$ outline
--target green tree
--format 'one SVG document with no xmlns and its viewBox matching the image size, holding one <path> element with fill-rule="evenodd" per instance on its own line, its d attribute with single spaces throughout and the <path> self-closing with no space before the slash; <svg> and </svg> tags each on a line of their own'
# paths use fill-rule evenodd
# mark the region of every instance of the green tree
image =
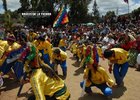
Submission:
<svg viewBox="0 0 140 100">
<path fill-rule="evenodd" d="M 3 7 L 6 13 L 7 9 L 7 0 L 2 0 L 3 2 Z"/>
<path fill-rule="evenodd" d="M 21 13 L 22 12 L 28 11 L 30 7 L 30 3 L 29 0 L 20 0 L 21 8 L 20 8 L 17 10 Z"/>
<path fill-rule="evenodd" d="M 93 6 L 92 13 L 94 20 L 95 23 L 99 22 L 100 14 L 99 13 L 98 6 L 96 0 L 95 0 Z"/>
<path fill-rule="evenodd" d="M 87 22 L 86 17 L 87 19 L 88 11 L 88 5 L 90 1 L 91 0 L 74 0 L 70 2 L 70 19 L 71 17 L 70 22 L 77 23 L 82 23 Z"/>
<path fill-rule="evenodd" d="M 140 18 L 140 6 L 139 8 L 132 11 L 132 18 L 136 18 L 134 19 L 137 20 Z"/>
<path fill-rule="evenodd" d="M 4 15 L 4 26 L 6 30 L 11 30 L 12 26 L 13 23 L 12 22 L 11 15 L 11 11 L 9 10 L 7 10 Z"/>
<path fill-rule="evenodd" d="M 5 10 L 4 17 L 4 26 L 6 30 L 10 30 L 12 26 L 11 15 L 11 11 L 9 10 L 7 10 L 7 0 L 2 0 L 3 2 L 3 9 Z"/>
<path fill-rule="evenodd" d="M 21 5 L 21 9 L 20 7 L 19 12 L 28 11 L 47 11 L 52 14 L 50 15 L 52 16 L 45 18 L 26 18 L 26 22 L 25 22 L 26 24 L 37 25 L 46 25 L 50 24 L 52 25 L 59 11 L 58 12 L 58 8 L 60 8 L 63 4 L 68 7 L 70 8 L 70 13 L 68 15 L 70 19 L 71 17 L 71 22 L 79 23 L 84 22 L 86 22 L 88 10 L 88 4 L 93 0 L 20 0 Z"/>
<path fill-rule="evenodd" d="M 60 8 L 62 4 L 69 4 L 67 3 L 71 0 L 62 0 L 64 1 L 60 0 L 31 0 L 30 3 L 30 11 L 42 11 L 40 12 L 45 11 L 46 11 L 52 14 L 51 15 L 50 17 L 44 17 L 46 18 L 43 17 L 42 19 L 42 17 L 34 19 L 35 18 L 27 18 L 26 20 L 26 24 L 36 25 L 40 26 L 41 25 L 47 25 L 51 24 L 52 25 L 55 19 L 55 18 L 57 15 L 58 10 L 56 10 L 56 7 L 59 5 Z"/>
<path fill-rule="evenodd" d="M 38 6 L 40 0 L 31 0 L 31 2 L 30 3 L 32 8 L 30 9 L 35 10 L 36 10 L 36 9 Z"/>
<path fill-rule="evenodd" d="M 116 16 L 114 11 L 108 11 L 105 16 L 105 19 L 111 27 L 115 25 L 114 24 L 116 23 Z"/>
<path fill-rule="evenodd" d="M 113 11 L 108 11 L 105 16 L 109 19 L 115 17 L 116 17 L 115 12 Z"/>
<path fill-rule="evenodd" d="M 55 4 L 55 0 L 34 0 L 36 1 L 32 0 L 31 0 L 32 4 L 31 2 L 32 7 L 31 10 L 36 11 L 40 11 L 41 12 L 45 11 L 46 12 L 51 13 L 51 16 L 46 17 L 42 17 L 34 19 L 29 18 L 32 20 L 32 23 L 31 21 L 32 25 L 38 25 L 38 26 L 42 25 L 46 25 L 51 24 L 52 25 L 54 19 L 55 13 L 54 8 Z"/>
</svg>

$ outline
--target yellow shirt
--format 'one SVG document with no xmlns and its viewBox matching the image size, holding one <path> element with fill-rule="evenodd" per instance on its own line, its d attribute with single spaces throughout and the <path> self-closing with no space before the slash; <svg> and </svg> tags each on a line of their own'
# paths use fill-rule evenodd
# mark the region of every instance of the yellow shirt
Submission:
<svg viewBox="0 0 140 100">
<path fill-rule="evenodd" d="M 94 84 L 102 84 L 102 83 L 107 83 L 108 85 L 112 87 L 114 85 L 114 81 L 108 76 L 108 74 L 106 73 L 105 69 L 100 66 L 98 67 L 98 69 L 97 69 L 96 74 L 94 70 L 91 70 L 91 81 L 90 80 L 87 80 L 86 85 L 88 88 L 92 83 L 93 82 Z M 88 73 L 90 69 L 89 68 L 87 68 L 84 70 L 84 76 L 88 76 Z M 91 82 L 91 81 L 93 81 Z"/>
<path fill-rule="evenodd" d="M 37 47 L 39 44 L 40 43 L 36 40 L 35 39 L 32 43 Z"/>
<path fill-rule="evenodd" d="M 66 41 L 63 39 L 62 38 L 59 42 L 59 47 L 62 47 L 65 46 L 63 47 L 67 46 Z"/>
<path fill-rule="evenodd" d="M 7 57 L 5 56 L 4 52 L 10 53 L 11 51 L 19 49 L 21 45 L 19 45 L 19 44 L 15 42 L 11 45 L 8 45 L 7 41 L 2 41 L 0 44 L 0 58 L 1 56 L 0 63 L 0 67 L 2 65 Z M 3 57 L 3 55 L 4 55 L 4 56 Z"/>
<path fill-rule="evenodd" d="M 37 33 L 32 32 L 31 34 L 33 39 L 36 37 L 37 37 Z"/>
<path fill-rule="evenodd" d="M 102 51 L 102 49 L 98 46 L 97 45 L 97 50 L 99 57 L 102 57 L 103 56 Z"/>
<path fill-rule="evenodd" d="M 55 93 L 60 90 L 64 87 L 64 81 L 61 79 L 58 80 L 53 78 L 48 77 L 42 70 L 43 69 L 35 69 L 32 73 L 30 80 L 31 85 L 36 98 L 36 100 L 46 100 L 45 95 L 51 96 L 50 97 L 54 95 L 54 93 Z M 61 100 L 66 100 L 69 96 L 70 94 L 66 88 L 65 92 L 66 91 L 63 95 L 56 97 L 56 99 Z"/>
<path fill-rule="evenodd" d="M 74 54 L 76 54 L 77 50 L 76 52 L 77 44 L 75 43 L 73 44 L 72 44 L 71 48 L 71 52 Z"/>
<path fill-rule="evenodd" d="M 115 60 L 117 60 L 117 64 L 125 64 L 123 63 L 127 62 L 128 58 L 127 60 L 128 56 L 128 52 L 125 50 L 121 48 L 113 48 L 110 50 L 114 50 L 115 52 L 115 57 L 113 57 L 109 58 L 110 61 Z"/>
<path fill-rule="evenodd" d="M 40 42 L 40 43 L 37 47 L 38 50 L 44 50 L 44 54 L 49 54 L 50 58 L 52 54 L 52 44 L 46 40 L 45 42 Z"/>
<path fill-rule="evenodd" d="M 22 46 L 17 43 L 15 41 L 13 44 L 9 46 L 9 48 L 5 51 L 7 52 L 11 52 L 11 51 L 19 49 L 19 48 Z"/>
<path fill-rule="evenodd" d="M 7 41 L 5 41 L 1 40 L 0 43 L 0 59 L 2 57 L 3 53 L 7 50 L 9 45 L 8 45 Z"/>
<path fill-rule="evenodd" d="M 53 53 L 51 59 L 52 57 L 52 61 L 54 61 L 56 58 L 56 60 L 65 61 L 67 58 L 67 53 L 61 50 L 60 51 L 60 56 L 57 56 L 57 55 Z"/>
<path fill-rule="evenodd" d="M 81 47 L 77 47 L 76 51 L 77 53 L 77 55 L 80 59 L 85 56 L 86 48 L 84 44 L 83 47 L 79 48 Z"/>
</svg>

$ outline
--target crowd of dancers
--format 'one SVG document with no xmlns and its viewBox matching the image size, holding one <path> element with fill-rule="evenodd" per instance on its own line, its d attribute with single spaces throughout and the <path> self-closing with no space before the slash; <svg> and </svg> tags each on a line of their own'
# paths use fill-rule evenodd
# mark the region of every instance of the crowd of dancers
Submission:
<svg viewBox="0 0 140 100">
<path fill-rule="evenodd" d="M 50 98 L 53 100 L 57 99 L 58 100 L 68 100 L 70 97 L 70 93 L 64 81 L 67 77 L 67 73 L 70 71 L 67 68 L 67 62 L 68 56 L 66 51 L 70 50 L 77 62 L 80 62 L 80 67 L 84 67 L 84 75 L 81 83 L 79 83 L 86 93 L 91 94 L 92 92 L 91 86 L 92 87 L 94 86 L 100 89 L 105 96 L 109 97 L 113 94 L 112 89 L 118 86 L 124 86 L 124 79 L 129 67 L 134 67 L 138 70 L 140 70 L 140 36 L 139 34 L 140 30 L 138 27 L 130 29 L 121 30 L 117 29 L 111 29 L 107 26 L 97 25 L 96 27 L 80 26 L 68 26 L 64 28 L 52 29 L 52 28 L 48 30 L 44 29 L 40 31 L 31 29 L 22 29 L 16 30 L 9 32 L 7 32 L 4 38 L 0 40 L 0 87 L 2 87 L 4 83 L 3 77 L 7 74 L 12 78 L 11 72 L 15 75 L 17 80 L 22 84 L 26 83 L 28 81 L 30 82 L 33 92 L 32 96 L 27 99 L 32 100 L 46 100 L 46 98 Z M 115 82 L 111 79 L 104 67 L 99 64 L 100 60 L 99 58 L 104 59 L 108 59 L 108 71 L 114 74 Z M 63 74 L 63 78 L 59 78 L 58 65 L 60 65 Z"/>
</svg>

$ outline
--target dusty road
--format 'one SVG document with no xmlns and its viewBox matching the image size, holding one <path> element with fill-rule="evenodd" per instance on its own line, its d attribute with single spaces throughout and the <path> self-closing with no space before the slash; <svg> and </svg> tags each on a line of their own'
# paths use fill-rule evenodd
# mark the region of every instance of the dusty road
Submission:
<svg viewBox="0 0 140 100">
<path fill-rule="evenodd" d="M 69 88 L 71 95 L 71 96 L 70 100 L 106 100 L 108 99 L 104 96 L 102 94 L 100 90 L 96 88 L 92 88 L 94 93 L 92 94 L 94 95 L 89 95 L 85 94 L 81 99 L 80 97 L 81 91 L 82 91 L 79 84 L 82 80 L 83 74 L 83 68 L 81 68 L 79 67 L 77 61 L 72 58 L 72 54 L 68 51 L 68 57 L 67 61 L 68 67 L 68 76 L 66 80 L 65 79 L 68 88 Z M 136 69 L 130 67 L 124 81 L 124 87 L 121 87 L 113 89 L 113 91 L 112 100 L 140 100 L 140 72 L 134 70 Z M 16 95 L 19 88 L 19 84 L 14 80 L 12 79 L 6 78 L 4 79 L 5 83 L 4 86 L 1 88 L 0 89 L 1 94 L 0 95 L 0 100 L 16 100 Z M 25 85 L 24 86 L 20 96 L 17 100 L 26 100 L 26 99 L 30 94 L 31 96 L 30 85 L 29 83 Z M 101 59 L 100 62 L 102 63 L 100 63 L 107 71 L 107 62 Z M 59 72 L 60 76 L 62 72 L 59 66 Z M 113 75 L 111 73 L 110 75 L 114 81 Z"/>
</svg>

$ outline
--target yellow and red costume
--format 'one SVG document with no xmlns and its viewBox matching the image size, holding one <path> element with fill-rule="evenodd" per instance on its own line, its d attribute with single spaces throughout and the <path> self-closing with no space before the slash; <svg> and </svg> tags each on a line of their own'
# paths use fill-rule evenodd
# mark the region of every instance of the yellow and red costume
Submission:
<svg viewBox="0 0 140 100">
<path fill-rule="evenodd" d="M 26 59 L 28 60 L 25 63 L 25 68 L 26 72 L 30 72 L 31 76 L 30 74 L 30 81 L 33 91 L 35 95 L 36 100 L 46 100 L 46 95 L 50 97 L 54 97 L 59 100 L 67 100 L 69 98 L 70 94 L 68 91 L 66 86 L 63 80 L 58 77 L 57 80 L 55 77 L 51 77 L 46 74 L 48 72 L 45 73 L 42 68 L 45 67 L 43 68 L 47 67 L 45 66 L 50 67 L 42 61 L 41 60 L 39 57 L 38 52 L 38 50 L 33 46 L 31 46 L 30 52 Z M 47 69 L 45 70 L 47 71 Z"/>
<path fill-rule="evenodd" d="M 98 64 L 99 62 L 98 56 L 97 52 L 98 53 L 96 49 L 96 45 L 94 45 L 93 49 L 89 46 L 87 47 L 86 54 L 85 62 L 87 66 L 85 70 L 84 71 L 84 79 L 86 79 L 85 88 L 85 92 L 88 93 L 92 93 L 91 87 L 95 86 L 96 87 L 100 89 L 103 93 L 105 96 L 109 96 L 112 95 L 112 89 L 109 87 L 112 87 L 114 85 L 114 81 L 110 78 L 104 69 L 105 68 L 103 68 Z M 85 86 L 84 85 L 84 81 L 80 83 L 81 87 Z"/>
<path fill-rule="evenodd" d="M 91 76 L 91 81 L 87 80 L 86 85 L 88 87 L 92 84 L 92 82 L 96 84 L 103 84 L 103 83 L 106 83 L 111 87 L 114 85 L 114 81 L 108 75 L 104 68 L 100 66 L 98 67 L 97 72 L 95 73 L 95 71 L 94 70 L 91 70 L 91 74 L 93 75 Z M 84 70 L 84 77 L 88 77 L 89 70 L 91 69 L 87 68 Z M 93 81 L 91 82 L 91 81 Z"/>
</svg>

